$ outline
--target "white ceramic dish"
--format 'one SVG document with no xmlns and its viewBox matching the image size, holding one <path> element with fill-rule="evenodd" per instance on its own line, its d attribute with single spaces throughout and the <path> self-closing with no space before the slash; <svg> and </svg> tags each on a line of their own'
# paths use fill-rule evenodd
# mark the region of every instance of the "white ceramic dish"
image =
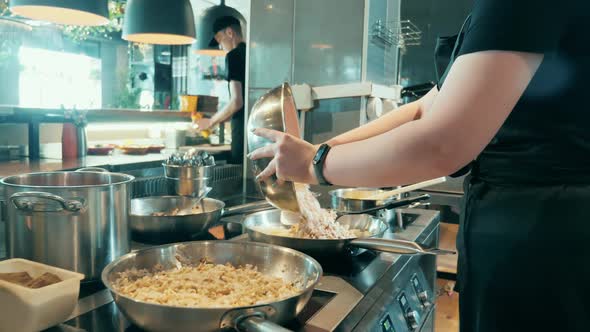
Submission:
<svg viewBox="0 0 590 332">
<path fill-rule="evenodd" d="M 73 312 L 78 300 L 80 280 L 84 279 L 84 275 L 43 264 L 23 259 L 11 259 L 0 262 L 0 273 L 19 272 L 27 272 L 33 279 L 47 272 L 53 273 L 63 281 L 37 289 L 29 288 L 0 279 L 0 332 L 11 331 L 28 332 L 43 330 L 62 322 Z"/>
</svg>

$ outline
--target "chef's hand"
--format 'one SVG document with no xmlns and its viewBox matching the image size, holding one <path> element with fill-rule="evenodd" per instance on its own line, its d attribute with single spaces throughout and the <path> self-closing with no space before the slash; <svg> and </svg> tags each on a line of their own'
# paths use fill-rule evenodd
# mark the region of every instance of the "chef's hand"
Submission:
<svg viewBox="0 0 590 332">
<path fill-rule="evenodd" d="M 196 124 L 198 130 L 204 131 L 210 129 L 211 127 L 211 119 L 207 118 L 202 118 L 198 120 L 197 120 L 195 124 Z"/>
<path fill-rule="evenodd" d="M 279 180 L 311 184 L 317 184 L 312 162 L 317 150 L 317 147 L 303 140 L 279 131 L 262 128 L 258 128 L 253 131 L 255 135 L 266 138 L 274 143 L 251 152 L 248 157 L 253 160 L 265 158 L 272 158 L 267 168 L 262 171 L 257 177 L 257 181 L 264 181 L 275 173 Z"/>
</svg>

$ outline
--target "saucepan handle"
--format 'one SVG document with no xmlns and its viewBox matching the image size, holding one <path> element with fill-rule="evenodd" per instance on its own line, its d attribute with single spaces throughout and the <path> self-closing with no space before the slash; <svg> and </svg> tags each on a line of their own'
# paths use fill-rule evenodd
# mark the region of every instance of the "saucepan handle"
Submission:
<svg viewBox="0 0 590 332">
<path fill-rule="evenodd" d="M 274 208 L 271 204 L 264 200 L 263 201 L 259 201 L 236 206 L 227 208 L 223 208 L 222 217 L 226 217 L 230 216 L 235 215 L 250 213 L 266 210 Z"/>
<path fill-rule="evenodd" d="M 76 172 L 109 172 L 107 169 L 99 167 L 86 167 L 78 169 L 77 168 Z"/>
<path fill-rule="evenodd" d="M 343 214 L 365 214 L 385 209 L 391 209 L 401 207 L 426 200 L 430 198 L 430 194 L 425 194 L 417 196 L 399 200 L 394 200 L 390 201 L 383 205 L 379 205 L 374 207 L 362 210 L 354 211 L 349 211 L 341 213 Z"/>
<path fill-rule="evenodd" d="M 236 322 L 236 326 L 239 331 L 250 332 L 292 332 L 292 331 L 270 321 L 264 319 L 264 318 L 257 315 L 254 315 L 241 318 Z"/>
<path fill-rule="evenodd" d="M 422 255 L 426 254 L 431 255 L 448 255 L 455 254 L 454 251 L 439 249 L 438 248 L 428 249 L 424 248 L 415 242 L 403 240 L 393 239 L 362 238 L 350 241 L 351 246 L 367 249 L 397 254 L 407 254 L 414 255 L 418 254 Z"/>
<path fill-rule="evenodd" d="M 53 194 L 45 192 L 19 192 L 21 193 L 16 193 L 11 196 L 10 200 L 15 207 L 19 210 L 27 212 L 39 211 L 46 212 L 57 212 L 62 210 L 62 209 L 70 212 L 79 212 L 84 209 L 84 204 L 80 201 L 71 199 L 67 200 L 60 196 Z M 35 203 L 32 199 L 40 200 L 38 199 L 48 200 L 56 202 L 60 204 L 62 208 L 58 210 L 35 210 Z"/>
</svg>

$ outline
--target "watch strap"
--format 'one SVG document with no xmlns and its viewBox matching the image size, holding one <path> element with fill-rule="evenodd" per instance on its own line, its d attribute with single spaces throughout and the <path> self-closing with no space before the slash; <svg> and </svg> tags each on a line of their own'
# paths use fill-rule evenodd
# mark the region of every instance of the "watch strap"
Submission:
<svg viewBox="0 0 590 332">
<path fill-rule="evenodd" d="M 329 182 L 328 182 L 324 176 L 323 172 L 325 161 L 329 152 L 332 149 L 329 145 L 325 143 L 321 145 L 313 159 L 313 164 L 315 175 L 320 185 L 333 185 Z"/>
</svg>

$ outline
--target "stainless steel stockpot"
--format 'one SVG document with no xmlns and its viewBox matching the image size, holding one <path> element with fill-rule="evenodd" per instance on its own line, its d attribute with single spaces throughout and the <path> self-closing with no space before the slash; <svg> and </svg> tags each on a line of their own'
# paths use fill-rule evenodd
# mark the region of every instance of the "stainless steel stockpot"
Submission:
<svg viewBox="0 0 590 332">
<path fill-rule="evenodd" d="M 131 183 L 135 177 L 125 174 L 102 172 L 55 172 L 23 174 L 4 178 L 0 182 L 5 192 L 7 218 L 6 225 L 7 251 L 9 257 L 20 257 L 85 274 L 87 280 L 99 280 L 102 269 L 116 258 L 130 252 L 130 237 L 128 224 Z"/>
</svg>

